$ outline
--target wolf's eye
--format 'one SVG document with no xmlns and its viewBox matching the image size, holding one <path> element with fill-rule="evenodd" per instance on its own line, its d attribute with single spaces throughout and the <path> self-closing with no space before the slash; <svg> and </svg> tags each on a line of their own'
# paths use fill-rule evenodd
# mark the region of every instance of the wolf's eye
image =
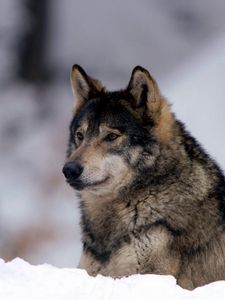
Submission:
<svg viewBox="0 0 225 300">
<path fill-rule="evenodd" d="M 105 138 L 106 141 L 113 141 L 119 137 L 119 135 L 115 133 L 112 133 L 108 134 Z"/>
<path fill-rule="evenodd" d="M 84 137 L 82 133 L 78 131 L 77 133 L 76 131 L 76 136 L 79 141 L 81 141 L 85 138 Z"/>
</svg>

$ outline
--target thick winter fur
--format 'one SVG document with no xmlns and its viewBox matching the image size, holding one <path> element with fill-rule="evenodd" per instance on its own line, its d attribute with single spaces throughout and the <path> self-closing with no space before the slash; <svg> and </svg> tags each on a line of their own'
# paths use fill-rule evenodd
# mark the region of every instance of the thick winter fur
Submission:
<svg viewBox="0 0 225 300">
<path fill-rule="evenodd" d="M 73 119 L 71 123 L 67 162 L 79 163 L 83 170 L 79 177 L 74 179 L 67 175 L 67 181 L 77 191 L 80 201 L 83 250 L 79 267 L 86 269 L 90 275 L 102 274 L 107 276 L 120 277 L 137 273 L 172 274 L 183 288 L 191 289 L 218 280 L 225 279 L 225 180 L 220 169 L 198 143 L 185 129 L 183 124 L 176 119 L 165 99 L 161 95 L 156 82 L 147 71 L 141 67 L 137 67 L 133 70 L 128 87 L 124 90 L 113 92 L 106 91 L 99 81 L 91 79 L 80 66 L 74 65 L 71 75 L 72 88 L 77 100 Z"/>
</svg>

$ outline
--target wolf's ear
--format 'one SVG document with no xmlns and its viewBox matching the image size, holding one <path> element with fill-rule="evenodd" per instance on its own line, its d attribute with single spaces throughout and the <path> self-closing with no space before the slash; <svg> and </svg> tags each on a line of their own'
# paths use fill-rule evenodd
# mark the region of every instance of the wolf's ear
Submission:
<svg viewBox="0 0 225 300">
<path fill-rule="evenodd" d="M 138 66 L 133 69 L 131 77 L 127 88 L 129 92 L 130 92 L 134 99 L 134 105 L 137 109 L 145 104 L 149 111 L 153 113 L 156 112 L 160 109 L 160 94 L 158 86 L 156 82 L 152 77 L 147 70 L 139 66 Z"/>
<path fill-rule="evenodd" d="M 75 64 L 72 68 L 70 77 L 72 89 L 73 93 L 76 98 L 76 109 L 86 103 L 89 99 L 94 97 L 98 95 L 100 93 L 104 91 L 104 88 L 100 82 L 88 76 L 86 73 L 79 65 Z"/>
<path fill-rule="evenodd" d="M 170 112 L 169 105 L 165 100 L 160 93 L 158 86 L 156 82 L 152 77 L 147 70 L 137 65 L 133 70 L 130 81 L 128 85 L 128 91 L 133 97 L 132 101 L 135 108 L 145 107 L 147 111 L 147 115 L 153 120 L 155 125 L 154 128 L 157 135 L 161 140 L 166 142 L 170 140 L 172 135 L 173 130 L 173 126 L 175 121 L 172 113 Z"/>
</svg>

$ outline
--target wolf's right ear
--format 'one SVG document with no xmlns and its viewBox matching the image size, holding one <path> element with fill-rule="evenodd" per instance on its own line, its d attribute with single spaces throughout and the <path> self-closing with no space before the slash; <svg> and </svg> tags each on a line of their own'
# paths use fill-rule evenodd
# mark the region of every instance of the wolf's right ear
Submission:
<svg viewBox="0 0 225 300">
<path fill-rule="evenodd" d="M 92 78 L 86 74 L 86 73 L 79 65 L 75 64 L 72 68 L 70 77 L 72 90 L 74 95 L 76 98 L 76 106 L 75 108 L 76 110 L 86 103 L 88 100 L 98 95 L 99 94 L 104 91 L 104 87 L 102 85 L 99 81 Z"/>
</svg>

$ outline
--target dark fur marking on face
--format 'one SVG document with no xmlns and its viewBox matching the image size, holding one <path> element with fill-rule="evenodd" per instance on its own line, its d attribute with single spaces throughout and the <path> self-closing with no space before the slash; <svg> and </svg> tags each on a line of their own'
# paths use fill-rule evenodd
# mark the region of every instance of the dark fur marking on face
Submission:
<svg viewBox="0 0 225 300">
<path fill-rule="evenodd" d="M 135 116 L 130 113 L 124 105 L 126 101 L 123 97 L 125 96 L 124 92 L 113 92 L 111 93 L 106 93 L 103 97 L 99 98 L 95 98 L 91 100 L 83 107 L 79 111 L 72 120 L 70 128 L 75 129 L 82 120 L 86 119 L 89 124 L 89 129 L 93 128 L 97 129 L 101 123 L 105 123 L 109 126 L 113 128 L 117 128 L 126 133 L 130 135 L 132 130 L 133 135 L 141 135 L 142 139 L 148 132 L 139 123 L 140 121 L 135 118 Z M 149 117 L 148 119 L 148 125 L 151 124 Z"/>
</svg>

